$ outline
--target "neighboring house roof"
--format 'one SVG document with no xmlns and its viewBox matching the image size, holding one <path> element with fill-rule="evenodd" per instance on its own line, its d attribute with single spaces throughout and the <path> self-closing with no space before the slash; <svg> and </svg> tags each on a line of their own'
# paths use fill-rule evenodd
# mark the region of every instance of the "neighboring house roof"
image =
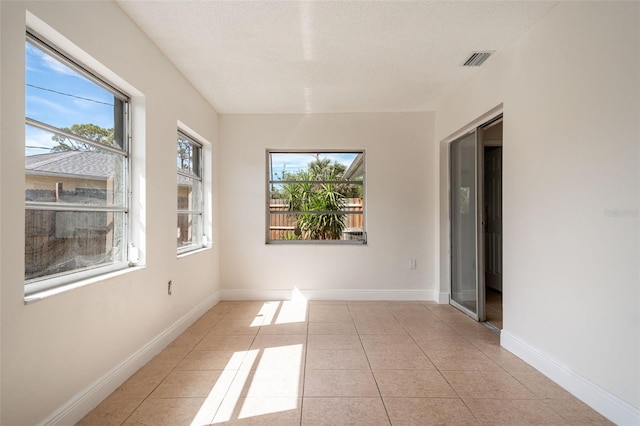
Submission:
<svg viewBox="0 0 640 426">
<path fill-rule="evenodd" d="M 25 168 L 27 174 L 75 177 L 81 176 L 86 179 L 106 180 L 113 176 L 113 172 L 116 166 L 116 156 L 100 152 L 92 151 L 66 151 L 28 156 L 25 159 Z"/>
<path fill-rule="evenodd" d="M 364 158 L 362 153 L 358 153 L 349 167 L 344 174 L 344 178 L 348 180 L 352 180 L 361 177 L 363 177 L 364 173 Z"/>
<path fill-rule="evenodd" d="M 114 174 L 116 167 L 117 156 L 95 151 L 65 151 L 27 156 L 25 159 L 25 166 L 26 174 L 46 176 L 53 176 L 88 179 L 103 180 L 109 180 Z M 191 180 L 181 175 L 178 175 L 178 184 L 181 186 L 191 186 Z"/>
</svg>

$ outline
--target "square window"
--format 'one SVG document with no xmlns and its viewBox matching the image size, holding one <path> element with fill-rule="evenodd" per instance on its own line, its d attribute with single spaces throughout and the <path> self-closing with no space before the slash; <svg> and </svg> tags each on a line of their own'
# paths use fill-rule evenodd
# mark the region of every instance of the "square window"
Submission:
<svg viewBox="0 0 640 426">
<path fill-rule="evenodd" d="M 366 244 L 365 213 L 365 154 L 363 150 L 345 151 L 289 151 L 267 150 L 267 208 L 266 243 L 290 242 L 295 243 Z"/>
</svg>

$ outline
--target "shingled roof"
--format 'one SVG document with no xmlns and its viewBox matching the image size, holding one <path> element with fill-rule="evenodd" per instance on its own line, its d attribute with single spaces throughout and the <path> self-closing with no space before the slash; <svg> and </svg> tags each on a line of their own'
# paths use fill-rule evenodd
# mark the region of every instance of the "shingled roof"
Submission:
<svg viewBox="0 0 640 426">
<path fill-rule="evenodd" d="M 95 151 L 66 151 L 26 156 L 25 161 L 25 169 L 27 174 L 37 175 L 60 176 L 88 179 L 105 180 L 111 178 L 116 167 L 117 156 Z M 189 186 L 192 184 L 191 180 L 181 175 L 178 175 L 178 182 L 180 186 Z"/>
<path fill-rule="evenodd" d="M 117 160 L 116 156 L 105 153 L 93 151 L 65 151 L 29 156 L 25 157 L 25 169 L 28 174 L 55 175 L 75 177 L 80 176 L 93 179 L 105 180 L 112 176 L 115 169 Z"/>
</svg>

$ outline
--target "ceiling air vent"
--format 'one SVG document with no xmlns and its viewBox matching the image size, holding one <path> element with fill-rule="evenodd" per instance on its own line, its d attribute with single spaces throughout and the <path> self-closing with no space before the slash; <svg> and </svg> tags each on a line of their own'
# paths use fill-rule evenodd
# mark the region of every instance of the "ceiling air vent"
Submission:
<svg viewBox="0 0 640 426">
<path fill-rule="evenodd" d="M 469 57 L 463 64 L 463 66 L 473 67 L 475 66 L 479 66 L 489 58 L 489 56 L 495 51 L 478 51 L 472 53 Z"/>
</svg>

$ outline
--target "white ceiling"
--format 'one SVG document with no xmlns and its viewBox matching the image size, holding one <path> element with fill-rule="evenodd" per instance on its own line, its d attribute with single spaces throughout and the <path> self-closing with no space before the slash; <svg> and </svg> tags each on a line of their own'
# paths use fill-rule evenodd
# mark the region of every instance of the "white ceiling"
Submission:
<svg viewBox="0 0 640 426">
<path fill-rule="evenodd" d="M 554 6 L 556 2 L 486 1 L 312 1 L 143 1 L 117 0 L 120 6 L 212 105 L 220 113 L 291 113 L 431 111 L 480 69 L 460 66 L 473 50 L 495 50 L 497 55 L 531 28 Z"/>
</svg>

